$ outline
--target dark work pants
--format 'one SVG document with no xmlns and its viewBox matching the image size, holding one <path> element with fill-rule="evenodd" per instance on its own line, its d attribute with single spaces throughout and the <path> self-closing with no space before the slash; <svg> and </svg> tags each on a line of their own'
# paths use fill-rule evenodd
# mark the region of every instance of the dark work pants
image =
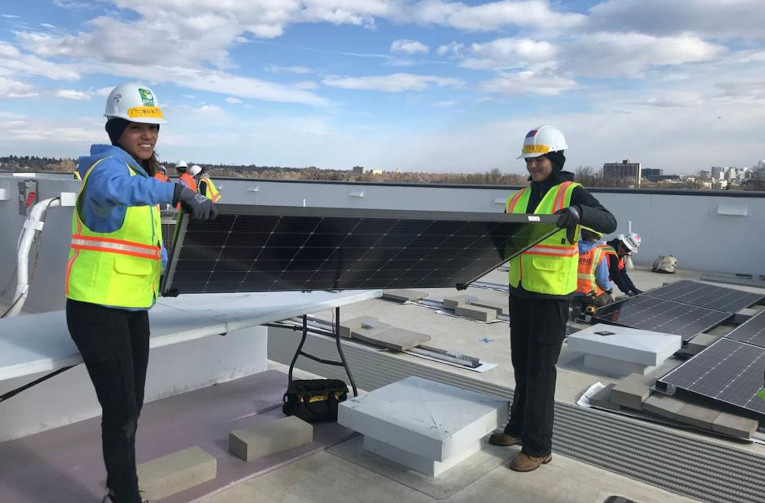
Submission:
<svg viewBox="0 0 765 503">
<path fill-rule="evenodd" d="M 539 457 L 548 456 L 551 452 L 554 415 L 554 400 L 556 381 L 556 365 L 565 335 L 569 301 L 553 299 L 526 299 L 510 295 L 509 303 L 511 334 L 511 356 L 516 383 L 509 421 L 504 431 L 509 435 L 522 438 L 523 444 L 522 451 L 530 456 Z"/>
<path fill-rule="evenodd" d="M 68 329 L 82 356 L 102 409 L 102 446 L 107 475 L 106 485 L 114 494 L 119 503 L 133 503 L 141 501 L 138 489 L 135 455 L 135 437 L 138 417 L 142 408 L 149 352 L 149 320 L 147 311 L 132 311 L 108 308 L 98 305 L 71 300 L 67 300 L 66 311 Z"/>
</svg>

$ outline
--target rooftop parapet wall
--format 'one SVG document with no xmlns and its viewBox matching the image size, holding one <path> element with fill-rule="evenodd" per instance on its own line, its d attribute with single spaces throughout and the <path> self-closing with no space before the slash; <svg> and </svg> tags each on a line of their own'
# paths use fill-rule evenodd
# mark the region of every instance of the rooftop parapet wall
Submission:
<svg viewBox="0 0 765 503">
<path fill-rule="evenodd" d="M 681 268 L 712 272 L 765 274 L 765 192 L 724 192 L 600 189 L 593 190 L 597 198 L 614 213 L 619 223 L 617 233 L 626 233 L 632 220 L 632 230 L 642 235 L 643 242 L 640 253 L 634 256 L 635 264 L 650 265 L 659 254 L 677 256 Z M 238 179 L 218 179 L 217 183 L 225 203 L 245 204 L 444 211 L 503 212 L 505 199 L 518 187 L 433 185 L 368 184 L 332 182 L 304 182 Z M 29 311 L 44 311 L 63 308 L 63 280 L 71 222 L 71 208 L 54 208 L 49 213 L 43 236 L 39 266 L 26 306 Z M 24 221 L 18 212 L 18 182 L 24 179 L 0 172 L 0 189 L 6 189 L 6 201 L 0 201 L 0 233 L 7 238 L 0 241 L 0 286 L 5 286 L 15 266 L 16 242 Z M 54 197 L 63 191 L 76 192 L 81 184 L 66 175 L 38 175 L 39 198 Z M 6 293 L 0 300 L 7 303 L 10 293 Z"/>
</svg>

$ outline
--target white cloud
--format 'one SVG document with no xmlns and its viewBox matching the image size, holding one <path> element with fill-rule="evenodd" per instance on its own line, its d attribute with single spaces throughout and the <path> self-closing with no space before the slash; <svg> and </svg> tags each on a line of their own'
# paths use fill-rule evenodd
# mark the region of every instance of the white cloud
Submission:
<svg viewBox="0 0 765 503">
<path fill-rule="evenodd" d="M 25 98 L 37 96 L 38 94 L 33 86 L 23 82 L 13 79 L 0 76 L 0 99 L 7 98 Z"/>
<path fill-rule="evenodd" d="M 233 104 L 239 104 L 243 103 L 242 100 L 239 99 L 234 97 L 226 97 L 225 100 L 226 103 Z"/>
<path fill-rule="evenodd" d="M 560 66 L 578 75 L 590 77 L 627 77 L 634 78 L 641 77 L 647 69 L 657 66 L 674 65 L 710 61 L 725 53 L 725 48 L 691 36 L 662 37 L 633 33 L 596 33 L 585 35 L 561 46 Z"/>
<path fill-rule="evenodd" d="M 647 99 L 644 103 L 651 106 L 670 108 L 679 108 L 696 107 L 704 103 L 704 98 L 702 94 L 698 92 L 688 91 L 665 91 L 660 94 Z"/>
<path fill-rule="evenodd" d="M 264 68 L 268 72 L 277 74 L 280 73 L 305 74 L 310 73 L 311 70 L 309 68 L 302 66 L 287 66 L 269 65 Z"/>
<path fill-rule="evenodd" d="M 541 74 L 531 71 L 521 71 L 521 72 L 505 74 L 491 80 L 484 82 L 480 85 L 481 89 L 491 92 L 506 94 L 534 94 L 550 96 L 554 96 L 577 87 L 576 81 L 572 79 L 550 74 Z"/>
<path fill-rule="evenodd" d="M 10 14 L 2 14 L 1 17 L 8 19 L 17 19 L 21 17 L 21 16 Z"/>
<path fill-rule="evenodd" d="M 67 89 L 64 89 L 56 91 L 55 96 L 60 98 L 72 100 L 77 100 L 84 101 L 92 99 L 89 93 L 75 90 Z"/>
<path fill-rule="evenodd" d="M 446 108 L 453 107 L 457 105 L 457 102 L 454 100 L 446 100 L 444 101 L 437 102 L 436 101 L 435 106 L 441 108 Z"/>
<path fill-rule="evenodd" d="M 591 10 L 587 25 L 590 29 L 625 32 L 636 32 L 661 35 L 684 35 L 693 34 L 703 37 L 724 38 L 760 39 L 764 36 L 765 18 L 765 11 L 761 0 L 679 0 L 675 1 L 657 0 L 609 0 L 594 6 Z"/>
<path fill-rule="evenodd" d="M 414 5 L 412 16 L 418 23 L 435 24 L 470 31 L 491 31 L 510 26 L 563 29 L 570 28 L 580 25 L 584 22 L 585 16 L 573 13 L 559 13 L 551 10 L 548 2 L 543 0 L 532 0 L 524 1 L 504 0 L 473 6 L 469 6 L 461 2 L 453 2 L 442 0 L 426 0 Z"/>
<path fill-rule="evenodd" d="M 446 56 L 454 58 L 458 58 L 462 57 L 465 47 L 464 43 L 460 43 L 453 41 L 448 44 L 442 45 L 437 48 L 436 52 L 438 56 Z"/>
<path fill-rule="evenodd" d="M 557 49 L 554 45 L 546 41 L 539 41 L 526 38 L 503 38 L 482 44 L 471 44 L 470 49 L 470 55 L 460 63 L 460 66 L 473 69 L 484 69 L 495 70 L 511 68 L 521 68 L 531 64 L 549 63 L 555 60 Z"/>
<path fill-rule="evenodd" d="M 429 52 L 429 47 L 419 41 L 403 39 L 393 40 L 390 48 L 390 52 L 395 53 L 415 54 L 420 53 L 425 54 Z"/>
<path fill-rule="evenodd" d="M 374 90 L 393 93 L 407 91 L 419 91 L 427 89 L 432 85 L 443 86 L 457 86 L 463 83 L 457 79 L 423 75 L 419 75 L 403 73 L 397 73 L 383 76 L 349 77 L 343 77 L 331 76 L 323 79 L 322 83 L 328 86 L 346 89 L 365 90 Z"/>
<path fill-rule="evenodd" d="M 113 88 L 114 87 L 104 87 L 94 90 L 93 93 L 94 95 L 102 97 L 108 97 Z"/>
<path fill-rule="evenodd" d="M 73 65 L 52 63 L 44 60 L 34 55 L 24 54 L 11 44 L 0 42 L 0 74 L 14 74 L 19 73 L 29 75 L 40 76 L 55 80 L 78 80 L 81 76 L 76 70 Z"/>
<path fill-rule="evenodd" d="M 309 90 L 313 90 L 318 88 L 319 87 L 317 83 L 313 81 L 302 81 L 297 83 L 293 85 L 296 89 Z"/>
</svg>

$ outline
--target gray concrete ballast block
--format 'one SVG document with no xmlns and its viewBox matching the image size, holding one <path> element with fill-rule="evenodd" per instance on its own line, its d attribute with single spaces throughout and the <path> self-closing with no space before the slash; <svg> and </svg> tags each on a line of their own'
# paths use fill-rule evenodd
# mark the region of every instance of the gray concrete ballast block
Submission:
<svg viewBox="0 0 765 503">
<path fill-rule="evenodd" d="M 297 417 L 291 416 L 252 426 L 247 428 L 231 431 L 229 435 L 229 453 L 247 462 L 307 444 L 313 442 L 313 426 Z"/>
<path fill-rule="evenodd" d="M 403 303 L 406 302 L 414 302 L 428 297 L 429 293 L 420 291 L 403 289 L 391 289 L 389 290 L 383 290 L 383 294 L 382 296 L 384 299 L 398 301 Z"/>
<path fill-rule="evenodd" d="M 509 304 L 500 302 L 495 302 L 488 300 L 477 300 L 470 303 L 471 306 L 476 306 L 485 308 L 494 309 L 499 314 L 505 315 L 509 315 Z"/>
<path fill-rule="evenodd" d="M 217 462 L 216 458 L 199 447 L 194 446 L 138 465 L 137 470 L 140 487 L 146 497 L 152 500 L 158 500 L 211 480 L 217 476 Z"/>
<path fill-rule="evenodd" d="M 639 374 L 631 374 L 615 386 L 611 398 L 612 402 L 625 407 L 636 410 L 641 410 L 642 404 L 650 395 L 650 387 L 655 384 L 656 379 Z"/>
<path fill-rule="evenodd" d="M 474 319 L 486 322 L 495 320 L 498 312 L 494 309 L 481 307 L 470 305 L 457 305 L 454 310 L 457 315 Z"/>
<path fill-rule="evenodd" d="M 378 318 L 371 316 L 359 316 L 345 321 L 341 321 L 339 333 L 340 332 L 340 337 L 351 338 L 351 332 L 355 330 L 359 329 L 363 326 L 361 325 L 379 322 Z"/>
<path fill-rule="evenodd" d="M 723 412 L 716 418 L 712 424 L 713 431 L 723 434 L 741 438 L 750 438 L 758 428 L 759 422 L 755 419 L 745 417 Z"/>
<path fill-rule="evenodd" d="M 643 410 L 668 419 L 676 419 L 677 414 L 687 403 L 676 398 L 659 393 L 655 393 L 643 402 L 642 406 Z"/>
<path fill-rule="evenodd" d="M 453 310 L 459 305 L 465 305 L 469 304 L 474 301 L 478 300 L 477 296 L 463 294 L 452 297 L 448 297 L 443 299 L 443 304 L 444 308 Z"/>
</svg>

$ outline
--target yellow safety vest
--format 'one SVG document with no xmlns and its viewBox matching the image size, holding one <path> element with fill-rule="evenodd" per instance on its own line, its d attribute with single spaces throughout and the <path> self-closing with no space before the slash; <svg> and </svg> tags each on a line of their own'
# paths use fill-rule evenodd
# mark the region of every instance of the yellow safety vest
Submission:
<svg viewBox="0 0 765 503">
<path fill-rule="evenodd" d="M 567 242 L 565 229 L 561 229 L 541 242 L 509 262 L 509 282 L 512 287 L 517 287 L 522 282 L 523 288 L 527 291 L 551 295 L 569 295 L 577 289 L 578 247 L 576 240 L 573 244 Z M 552 187 L 544 196 L 535 210 L 534 214 L 551 214 L 570 205 L 571 194 L 580 184 L 568 181 Z M 506 213 L 526 213 L 531 189 L 526 187 L 507 199 Z M 579 227 L 575 234 L 579 236 Z"/>
<path fill-rule="evenodd" d="M 221 198 L 219 191 L 210 178 L 202 178 L 199 183 L 199 193 L 202 193 L 201 188 L 203 183 L 205 183 L 207 187 L 205 196 L 214 202 L 212 203 L 216 203 Z"/>
<path fill-rule="evenodd" d="M 160 212 L 158 206 L 127 206 L 123 225 L 114 232 L 102 233 L 92 231 L 83 222 L 80 216 L 81 200 L 90 174 L 95 166 L 107 158 L 102 158 L 94 163 L 86 172 L 73 214 L 71 247 L 66 268 L 65 294 L 67 298 L 79 301 L 116 307 L 133 308 L 150 308 L 158 295 L 161 270 L 161 257 L 162 241 Z M 126 164 L 131 176 L 138 175 L 133 168 Z"/>
</svg>

